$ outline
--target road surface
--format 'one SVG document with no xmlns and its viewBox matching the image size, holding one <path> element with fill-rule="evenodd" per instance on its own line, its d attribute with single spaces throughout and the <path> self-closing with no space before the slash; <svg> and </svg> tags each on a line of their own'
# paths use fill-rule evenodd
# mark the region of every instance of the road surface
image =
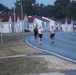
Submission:
<svg viewBox="0 0 76 75">
<path fill-rule="evenodd" d="M 52 43 L 51 45 L 50 37 L 50 33 L 48 32 L 46 32 L 43 34 L 42 43 L 40 46 L 38 39 L 37 42 L 34 40 L 34 36 L 28 36 L 26 40 L 26 42 L 32 46 L 34 46 L 34 47 L 49 53 L 57 56 L 63 58 L 67 60 L 69 60 L 76 63 L 76 36 L 73 36 L 72 33 L 58 32 L 56 34 L 55 39 L 55 43 Z"/>
</svg>

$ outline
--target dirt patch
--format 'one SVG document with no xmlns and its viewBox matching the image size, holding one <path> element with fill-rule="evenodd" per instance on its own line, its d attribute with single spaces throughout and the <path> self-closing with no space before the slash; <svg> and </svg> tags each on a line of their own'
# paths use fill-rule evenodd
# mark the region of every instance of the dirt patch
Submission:
<svg viewBox="0 0 76 75">
<path fill-rule="evenodd" d="M 37 56 L 39 57 L 43 57 L 46 62 L 48 62 L 47 66 L 53 73 L 53 71 L 56 72 L 57 71 L 62 72 L 66 70 L 76 70 L 76 63 L 68 62 L 70 61 L 64 60 L 63 59 L 50 55 L 52 56 L 46 55 L 48 56 Z"/>
</svg>

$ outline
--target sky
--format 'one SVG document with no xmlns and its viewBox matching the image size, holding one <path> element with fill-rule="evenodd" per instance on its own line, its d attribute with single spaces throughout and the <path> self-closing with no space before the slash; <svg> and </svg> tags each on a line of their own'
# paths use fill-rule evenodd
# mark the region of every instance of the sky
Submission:
<svg viewBox="0 0 76 75">
<path fill-rule="evenodd" d="M 14 6 L 14 2 L 16 2 L 16 0 L 0 0 L 0 4 L 1 3 L 6 6 L 6 7 L 11 8 Z M 47 4 L 54 5 L 52 4 L 56 1 L 54 0 L 36 0 L 36 3 L 40 3 L 38 4 L 43 3 L 45 5 L 49 5 Z"/>
</svg>

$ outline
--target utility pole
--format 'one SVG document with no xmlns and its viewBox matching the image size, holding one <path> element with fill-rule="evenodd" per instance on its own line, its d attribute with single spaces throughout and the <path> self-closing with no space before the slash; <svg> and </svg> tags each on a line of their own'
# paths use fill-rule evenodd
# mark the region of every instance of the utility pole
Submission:
<svg viewBox="0 0 76 75">
<path fill-rule="evenodd" d="M 2 19 L 0 19 L 0 28 L 1 28 L 1 44 L 3 44 L 2 28 L 3 28 L 3 25 L 2 25 Z M 0 0 L 1 1 L 1 0 Z M 0 3 L 1 3 L 1 2 Z"/>
<path fill-rule="evenodd" d="M 15 31 L 15 19 L 16 21 L 15 16 L 16 18 L 15 13 L 15 7 L 13 7 L 14 13 L 14 33 Z"/>
<path fill-rule="evenodd" d="M 2 19 L 0 19 L 0 23 L 1 33 L 1 44 L 3 44 L 3 40 L 2 31 L 3 26 L 2 25 Z"/>
<path fill-rule="evenodd" d="M 21 1 L 21 11 L 22 23 L 22 33 L 24 30 L 23 19 L 23 6 Z"/>
<path fill-rule="evenodd" d="M 3 44 L 3 40 L 2 31 L 1 32 L 1 44 Z M 2 28 L 1 27 L 1 29 L 2 29 Z"/>
<path fill-rule="evenodd" d="M 21 11 L 22 21 L 23 19 L 23 6 L 21 1 Z"/>
<path fill-rule="evenodd" d="M 20 13 L 21 11 L 21 15 L 22 25 L 22 33 L 24 30 L 23 19 L 23 8 L 22 1 L 20 0 L 16 0 L 16 2 L 19 1 L 20 3 L 21 10 Z"/>
<path fill-rule="evenodd" d="M 14 4 L 13 10 L 14 12 L 14 24 L 13 31 L 16 32 L 15 27 L 16 16 L 15 11 L 15 2 Z"/>
</svg>

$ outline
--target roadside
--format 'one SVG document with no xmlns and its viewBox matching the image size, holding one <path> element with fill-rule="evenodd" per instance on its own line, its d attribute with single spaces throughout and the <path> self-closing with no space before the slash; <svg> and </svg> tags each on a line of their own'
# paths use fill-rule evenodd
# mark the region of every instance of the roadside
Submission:
<svg viewBox="0 0 76 75">
<path fill-rule="evenodd" d="M 68 75 L 70 74 L 65 74 L 65 71 L 69 70 L 67 71 L 72 70 L 72 71 L 76 70 L 76 64 L 62 59 L 54 56 L 52 55 L 40 55 L 36 56 L 30 56 L 20 57 L 12 58 L 0 59 L 0 74 L 3 75 L 9 75 L 7 74 L 11 75 L 15 74 L 13 75 Z M 74 75 L 73 73 L 72 75 Z"/>
<path fill-rule="evenodd" d="M 33 56 L 34 55 L 30 56 L 26 56 L 13 58 L 0 59 L 0 74 L 3 75 L 65 75 L 64 71 L 65 72 L 67 70 L 76 70 L 76 63 L 73 63 L 62 59 L 54 56 L 52 55 L 37 55 Z M 4 35 L 5 43 L 6 44 L 0 45 L 0 57 L 5 56 L 18 55 L 25 54 L 38 53 L 42 53 L 42 52 L 32 47 L 31 47 L 25 43 L 24 43 L 22 39 L 26 38 L 28 35 L 32 35 L 32 33 L 22 33 L 18 34 L 14 34 Z M 8 40 L 9 42 L 7 44 L 6 40 Z M 11 40 L 10 36 L 11 37 L 13 38 Z M 10 41 L 9 40 L 8 37 L 9 39 L 10 37 Z M 5 38 L 6 36 L 7 38 Z"/>
<path fill-rule="evenodd" d="M 31 47 L 24 42 L 23 41 L 23 39 L 25 40 L 28 35 L 32 35 L 32 33 L 31 32 L 27 32 L 27 33 L 18 33 L 17 35 L 15 32 L 14 34 L 5 34 L 3 35 L 3 42 L 4 44 L 1 45 L 0 43 L 0 57 L 2 57 L 2 56 L 20 55 L 21 54 L 37 53 L 37 52 L 42 52 Z M 25 38 L 25 39 L 24 39 Z"/>
</svg>

